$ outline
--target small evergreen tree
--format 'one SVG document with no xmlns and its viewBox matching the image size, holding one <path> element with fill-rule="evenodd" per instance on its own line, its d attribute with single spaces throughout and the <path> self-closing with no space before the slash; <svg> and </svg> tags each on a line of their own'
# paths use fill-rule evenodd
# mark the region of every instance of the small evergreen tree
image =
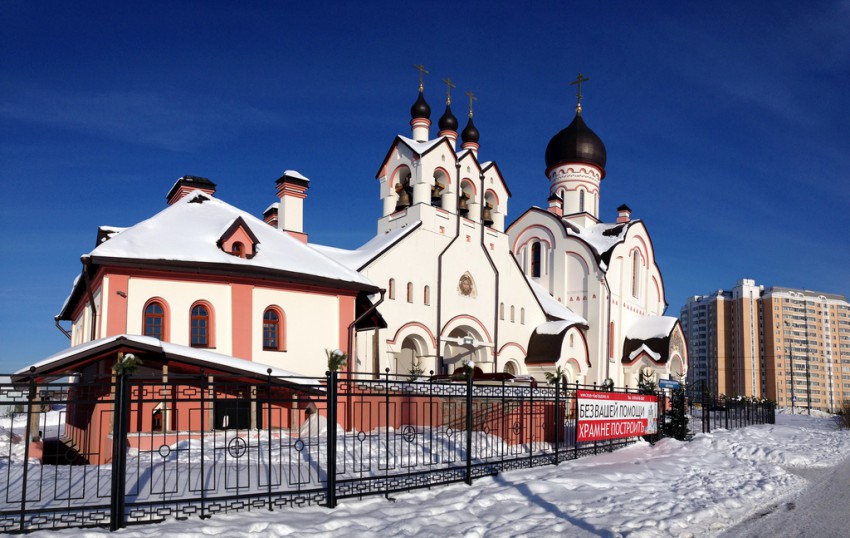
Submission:
<svg viewBox="0 0 850 538">
<path fill-rule="evenodd" d="M 345 365 L 347 357 L 345 353 L 338 349 L 334 350 L 325 349 L 328 362 L 328 370 L 333 372 L 338 371 Z"/>
<path fill-rule="evenodd" d="M 424 374 L 424 367 L 422 366 L 421 359 L 417 357 L 414 359 L 408 372 L 410 375 L 410 380 L 414 381 Z"/>
<path fill-rule="evenodd" d="M 689 432 L 688 427 L 688 423 L 689 419 L 687 414 L 686 405 L 685 389 L 681 381 L 679 387 L 672 390 L 671 403 L 671 408 L 668 414 L 670 421 L 664 425 L 665 435 L 672 437 L 678 440 L 685 440 Z"/>
<path fill-rule="evenodd" d="M 554 372 L 546 372 L 545 375 L 548 383 L 553 385 L 557 382 L 555 381 L 560 379 L 561 389 L 565 391 L 568 385 L 568 381 L 566 371 L 559 365 Z"/>
<path fill-rule="evenodd" d="M 133 354 L 129 353 L 124 354 L 123 352 L 118 354 L 116 362 L 113 366 L 113 370 L 116 375 L 129 375 L 134 373 L 138 370 L 139 366 L 143 364 L 143 361 Z"/>
</svg>

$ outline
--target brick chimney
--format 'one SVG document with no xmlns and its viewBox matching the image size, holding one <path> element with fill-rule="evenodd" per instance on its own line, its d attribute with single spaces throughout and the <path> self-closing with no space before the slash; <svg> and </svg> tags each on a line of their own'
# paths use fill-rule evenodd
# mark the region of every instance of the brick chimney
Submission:
<svg viewBox="0 0 850 538">
<path fill-rule="evenodd" d="M 171 206 L 189 193 L 195 190 L 199 190 L 211 196 L 215 195 L 216 189 L 216 184 L 206 178 L 196 176 L 186 175 L 178 179 L 167 194 L 167 204 Z"/>
<path fill-rule="evenodd" d="M 287 170 L 277 181 L 277 194 L 280 199 L 278 207 L 278 228 L 307 244 L 308 235 L 303 231 L 303 204 L 309 184 L 309 179 L 294 170 Z"/>
<path fill-rule="evenodd" d="M 556 194 L 552 194 L 548 199 L 549 206 L 548 207 L 548 211 L 560 217 L 564 216 L 563 215 L 563 200 Z"/>
<path fill-rule="evenodd" d="M 616 223 L 626 223 L 630 222 L 631 218 L 630 219 L 631 209 L 625 204 L 623 204 L 617 208 L 618 215 Z"/>
<path fill-rule="evenodd" d="M 279 203 L 275 202 L 268 207 L 263 213 L 263 220 L 272 227 L 277 228 L 278 226 L 278 219 Z"/>
</svg>

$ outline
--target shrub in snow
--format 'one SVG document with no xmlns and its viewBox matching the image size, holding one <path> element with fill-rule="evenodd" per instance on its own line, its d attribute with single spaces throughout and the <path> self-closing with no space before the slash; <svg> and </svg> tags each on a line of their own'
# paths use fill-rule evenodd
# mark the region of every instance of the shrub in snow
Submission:
<svg viewBox="0 0 850 538">
<path fill-rule="evenodd" d="M 345 353 L 338 349 L 334 350 L 325 349 L 328 362 L 328 370 L 333 372 L 338 371 L 345 365 L 347 357 Z"/>
<path fill-rule="evenodd" d="M 842 428 L 850 429 L 850 400 L 845 400 L 839 412 L 840 422 Z"/>
</svg>

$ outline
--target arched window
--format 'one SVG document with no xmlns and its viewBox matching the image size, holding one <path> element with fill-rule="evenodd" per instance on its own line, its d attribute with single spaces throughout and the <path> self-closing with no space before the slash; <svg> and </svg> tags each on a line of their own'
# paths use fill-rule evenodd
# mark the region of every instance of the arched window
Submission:
<svg viewBox="0 0 850 538">
<path fill-rule="evenodd" d="M 503 368 L 503 372 L 510 375 L 515 376 L 518 374 L 518 370 L 515 363 L 512 361 L 508 361 L 504 364 Z"/>
<path fill-rule="evenodd" d="M 570 347 L 574 347 L 574 334 L 570 334 L 569 343 Z"/>
<path fill-rule="evenodd" d="M 510 320 L 511 322 L 515 322 L 515 307 L 512 305 L 510 308 Z"/>
<path fill-rule="evenodd" d="M 166 329 L 166 313 L 164 305 L 158 301 L 151 301 L 146 306 L 144 310 L 143 323 L 143 335 L 153 337 L 162 340 L 167 340 Z"/>
<path fill-rule="evenodd" d="M 412 304 L 413 300 L 413 285 L 410 281 L 407 284 L 407 302 Z"/>
<path fill-rule="evenodd" d="M 609 331 L 609 359 L 614 359 L 614 353 L 615 331 L 615 327 L 614 322 L 610 322 Z"/>
<path fill-rule="evenodd" d="M 541 277 L 541 244 L 539 241 L 535 241 L 531 247 L 531 277 Z"/>
<path fill-rule="evenodd" d="M 585 210 L 585 191 L 581 189 L 579 189 L 579 208 L 580 212 L 584 212 Z"/>
<path fill-rule="evenodd" d="M 213 347 L 212 342 L 212 336 L 211 307 L 205 303 L 196 303 L 191 310 L 190 345 L 193 347 Z"/>
<path fill-rule="evenodd" d="M 394 300 L 395 298 L 395 280 L 391 278 L 389 281 L 388 286 L 388 296 L 390 300 Z"/>
<path fill-rule="evenodd" d="M 523 324 L 525 323 L 525 310 L 526 309 L 522 308 L 520 310 L 520 323 Z"/>
<path fill-rule="evenodd" d="M 424 288 L 423 297 L 425 306 L 426 305 L 430 305 L 430 290 L 429 286 L 426 285 Z"/>
<path fill-rule="evenodd" d="M 243 258 L 245 257 L 245 252 L 244 245 L 240 242 L 234 242 L 231 247 L 231 254 L 238 257 Z"/>
<path fill-rule="evenodd" d="M 634 250 L 633 255 L 632 292 L 633 297 L 638 298 L 640 297 L 640 281 L 642 265 L 642 261 L 640 252 L 638 250 Z"/>
<path fill-rule="evenodd" d="M 263 314 L 263 349 L 269 351 L 285 351 L 285 318 L 283 312 L 277 308 L 273 307 L 268 307 Z"/>
<path fill-rule="evenodd" d="M 505 318 L 505 305 L 502 301 L 502 303 L 500 303 L 499 312 L 499 318 L 500 320 L 504 320 Z"/>
</svg>

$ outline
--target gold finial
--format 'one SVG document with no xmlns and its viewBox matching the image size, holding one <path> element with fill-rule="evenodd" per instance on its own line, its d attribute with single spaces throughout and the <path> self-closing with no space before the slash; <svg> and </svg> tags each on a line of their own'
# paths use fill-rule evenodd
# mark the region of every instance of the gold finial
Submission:
<svg viewBox="0 0 850 538">
<path fill-rule="evenodd" d="M 473 116 L 473 101 L 478 99 L 474 95 L 472 91 L 467 91 L 466 94 L 469 98 L 469 117 L 472 118 Z"/>
<path fill-rule="evenodd" d="M 575 80 L 569 84 L 572 85 L 577 85 L 577 94 L 576 92 L 577 102 L 576 111 L 579 115 L 581 112 L 581 99 L 584 97 L 581 93 L 581 83 L 589 81 L 589 77 L 584 77 L 583 74 L 579 73 Z"/>
<path fill-rule="evenodd" d="M 451 104 L 451 97 L 450 93 L 452 88 L 456 88 L 456 85 L 452 84 L 451 79 L 447 77 L 447 78 L 442 80 L 447 86 L 447 99 L 446 104 L 449 105 Z"/>
<path fill-rule="evenodd" d="M 415 69 L 419 70 L 419 91 L 422 92 L 424 91 L 423 76 L 425 74 L 430 74 L 422 64 L 417 65 L 413 65 Z"/>
</svg>

